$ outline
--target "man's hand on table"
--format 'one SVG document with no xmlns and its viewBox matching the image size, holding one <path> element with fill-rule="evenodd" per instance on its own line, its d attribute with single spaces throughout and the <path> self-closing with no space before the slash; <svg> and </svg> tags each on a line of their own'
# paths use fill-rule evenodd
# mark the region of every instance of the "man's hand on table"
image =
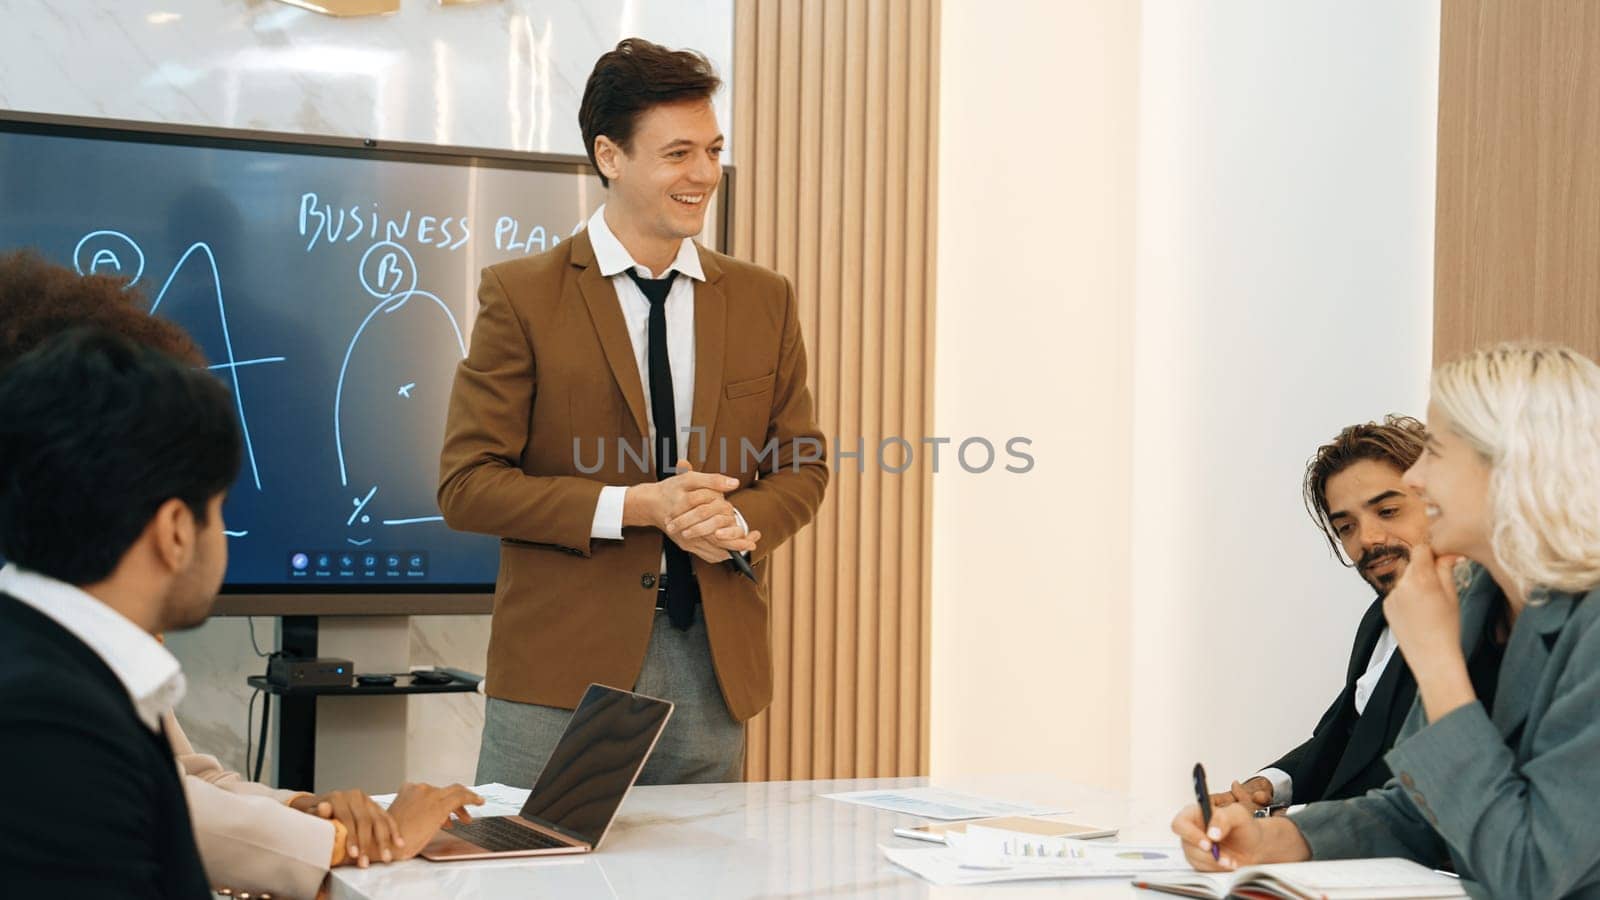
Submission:
<svg viewBox="0 0 1600 900">
<path fill-rule="evenodd" d="M 1230 791 L 1211 794 L 1210 802 L 1214 809 L 1239 804 L 1252 812 L 1271 803 L 1274 791 L 1271 782 L 1263 776 L 1255 776 L 1242 783 L 1234 780 Z"/>
</svg>

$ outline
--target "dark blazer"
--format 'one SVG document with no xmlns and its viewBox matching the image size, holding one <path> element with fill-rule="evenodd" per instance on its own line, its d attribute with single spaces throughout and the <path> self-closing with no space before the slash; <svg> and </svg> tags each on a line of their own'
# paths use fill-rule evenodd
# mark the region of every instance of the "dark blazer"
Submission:
<svg viewBox="0 0 1600 900">
<path fill-rule="evenodd" d="M 1292 802 L 1301 803 L 1358 796 L 1387 782 L 1392 775 L 1383 755 L 1392 747 L 1417 693 L 1414 679 L 1398 648 L 1389 660 L 1362 714 L 1358 715 L 1355 706 L 1355 684 L 1364 672 L 1385 625 L 1381 597 L 1369 607 L 1359 626 L 1349 662 L 1345 686 L 1318 723 L 1310 739 L 1270 765 L 1287 773 L 1293 779 Z"/>
<path fill-rule="evenodd" d="M 1600 616 L 1599 587 L 1586 594 L 1550 592 L 1541 605 L 1526 607 L 1517 620 L 1504 651 L 1492 711 L 1476 700 L 1430 723 L 1422 704 L 1416 702 L 1387 760 L 1397 776 L 1382 789 L 1361 797 L 1309 806 L 1292 819 L 1317 859 L 1400 856 L 1434 866 L 1450 861 L 1470 896 L 1502 898 L 1600 898 L 1600 837 L 1595 800 L 1600 794 Z M 1474 563 L 1472 580 L 1461 593 L 1462 652 L 1469 660 L 1485 638 L 1485 621 L 1505 599 L 1486 571 Z"/>
<path fill-rule="evenodd" d="M 172 750 L 164 735 L 154 732 L 141 721 L 122 683 L 93 650 L 48 617 L 8 595 L 0 594 L 0 773 L 4 773 L 7 815 L 0 817 L 0 897 L 210 898 L 211 893 L 197 850 Z"/>
<path fill-rule="evenodd" d="M 498 264 L 483 271 L 471 346 L 454 379 L 441 458 L 440 509 L 450 527 L 502 538 L 484 687 L 489 697 L 573 709 L 590 683 L 633 686 L 646 657 L 655 611 L 663 534 L 654 528 L 625 527 L 621 541 L 590 541 L 594 513 L 603 485 L 654 481 L 654 468 L 625 460 L 617 440 L 642 453 L 649 412 L 624 319 L 612 282 L 601 273 L 587 229 L 541 254 Z M 758 582 L 751 582 L 727 564 L 690 560 L 699 583 L 712 660 L 729 712 L 742 722 L 768 706 L 773 692 L 769 555 L 811 521 L 830 479 L 822 433 L 815 420 L 796 296 L 782 275 L 702 248 L 698 249 L 706 281 L 695 285 L 694 318 L 696 356 L 691 433 L 682 451 L 697 471 L 731 475 L 740 485 L 727 499 L 762 537 L 751 559 Z"/>
</svg>

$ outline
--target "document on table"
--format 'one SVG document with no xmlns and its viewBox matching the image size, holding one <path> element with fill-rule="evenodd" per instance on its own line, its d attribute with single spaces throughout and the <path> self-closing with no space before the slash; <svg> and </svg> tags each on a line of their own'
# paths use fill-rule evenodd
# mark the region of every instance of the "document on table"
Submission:
<svg viewBox="0 0 1600 900">
<path fill-rule="evenodd" d="M 1004 863 L 994 860 L 975 860 L 957 847 L 904 849 L 880 846 L 880 851 L 893 863 L 937 885 L 967 885 L 1036 880 L 1108 878 L 1125 879 L 1162 872 L 1192 871 L 1176 846 L 1156 845 L 1100 845 L 1085 843 L 1081 854 L 1056 857 L 1018 858 Z"/>
<path fill-rule="evenodd" d="M 1110 843 L 1040 835 L 974 825 L 968 827 L 964 833 L 946 836 L 948 844 L 959 853 L 964 867 L 995 869 L 1055 868 L 1118 875 L 1192 870 L 1178 843 L 1160 844 Z"/>
<path fill-rule="evenodd" d="M 1178 844 L 1111 844 L 1053 837 L 973 825 L 961 833 L 947 834 L 948 848 L 910 849 L 879 847 L 890 861 L 937 885 L 968 885 L 1010 881 L 1093 878 L 1123 878 L 1192 871 Z"/>
<path fill-rule="evenodd" d="M 945 821 L 999 816 L 1027 816 L 1065 813 L 1071 810 L 1058 806 L 1014 803 L 952 792 L 937 788 L 925 787 L 880 791 L 866 791 L 824 794 L 824 798 L 898 812 L 920 817 Z"/>
<path fill-rule="evenodd" d="M 469 807 L 468 811 L 475 816 L 489 816 L 518 815 L 530 792 L 524 788 L 518 788 L 498 783 L 483 784 L 470 788 L 486 801 L 482 807 Z M 381 795 L 372 795 L 372 799 L 385 809 L 394 801 L 396 794 L 390 793 Z"/>
</svg>

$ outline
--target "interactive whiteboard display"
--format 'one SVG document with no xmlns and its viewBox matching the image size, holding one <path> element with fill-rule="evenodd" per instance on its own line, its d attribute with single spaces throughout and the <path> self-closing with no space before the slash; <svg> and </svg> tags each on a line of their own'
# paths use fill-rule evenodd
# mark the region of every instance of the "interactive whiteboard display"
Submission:
<svg viewBox="0 0 1600 900">
<path fill-rule="evenodd" d="M 603 189 L 583 161 L 363 142 L 207 131 L 145 131 L 123 125 L 8 119 L 0 119 L 0 248 L 30 247 L 81 272 L 125 276 L 147 296 L 151 313 L 182 325 L 202 345 L 211 367 L 231 390 L 245 445 L 242 471 L 225 504 L 230 556 L 226 590 L 263 593 L 488 590 L 496 579 L 496 538 L 452 532 L 443 522 L 435 500 L 444 419 L 452 377 L 471 333 L 480 269 L 492 263 L 542 251 L 571 236 L 603 200 Z"/>
</svg>

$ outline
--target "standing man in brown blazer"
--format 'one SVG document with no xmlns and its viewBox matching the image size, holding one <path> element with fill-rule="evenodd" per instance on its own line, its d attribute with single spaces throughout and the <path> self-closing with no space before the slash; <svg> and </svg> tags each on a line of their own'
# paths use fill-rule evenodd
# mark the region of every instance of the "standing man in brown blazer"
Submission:
<svg viewBox="0 0 1600 900">
<path fill-rule="evenodd" d="M 773 694 L 766 559 L 815 515 L 828 480 L 824 441 L 815 421 L 794 291 L 781 275 L 695 244 L 720 176 L 723 141 L 710 100 L 721 84 L 705 57 L 629 38 L 600 58 L 586 86 L 579 117 L 586 148 L 609 194 L 583 231 L 543 254 L 492 266 L 483 272 L 470 352 L 455 376 L 442 455 L 439 505 L 450 526 L 502 537 L 486 680 L 487 708 L 477 780 L 530 785 L 589 682 L 634 689 L 675 702 L 675 712 L 640 780 L 645 783 L 732 781 L 742 773 L 744 722 L 767 706 Z M 754 570 L 748 578 L 729 554 L 740 554 Z"/>
</svg>

